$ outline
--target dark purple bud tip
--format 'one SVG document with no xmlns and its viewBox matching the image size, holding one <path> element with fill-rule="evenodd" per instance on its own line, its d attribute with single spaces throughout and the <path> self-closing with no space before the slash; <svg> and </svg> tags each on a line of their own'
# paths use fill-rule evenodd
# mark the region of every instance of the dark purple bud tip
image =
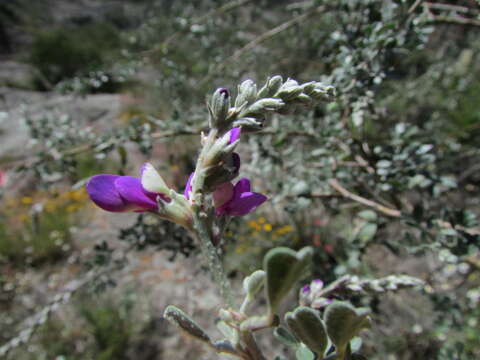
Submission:
<svg viewBox="0 0 480 360">
<path fill-rule="evenodd" d="M 302 292 L 302 294 L 306 294 L 310 292 L 310 285 L 307 285 L 303 286 L 301 290 Z"/>
<path fill-rule="evenodd" d="M 226 98 L 230 97 L 229 96 L 229 93 L 227 89 L 225 88 L 220 88 L 220 89 L 219 93 L 225 97 Z"/>
</svg>

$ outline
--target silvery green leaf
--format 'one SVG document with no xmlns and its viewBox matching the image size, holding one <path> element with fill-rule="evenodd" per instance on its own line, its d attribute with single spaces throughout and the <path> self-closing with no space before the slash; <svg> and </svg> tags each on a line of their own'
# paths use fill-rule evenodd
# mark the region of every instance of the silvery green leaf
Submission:
<svg viewBox="0 0 480 360">
<path fill-rule="evenodd" d="M 204 330 L 192 319 L 185 313 L 183 311 L 172 305 L 169 305 L 165 310 L 163 315 L 169 322 L 183 330 L 186 334 L 203 342 L 210 344 L 211 340 Z"/>
<path fill-rule="evenodd" d="M 364 328 L 369 328 L 371 324 L 367 311 L 362 309 L 356 309 L 351 305 L 345 302 L 336 301 L 327 307 L 324 316 L 325 323 L 328 335 L 334 345 L 338 349 L 345 349 L 347 345 L 351 340 L 354 337 Z"/>
<path fill-rule="evenodd" d="M 245 293 L 250 297 L 252 297 L 264 286 L 266 275 L 265 271 L 261 270 L 258 270 L 253 273 L 244 279 L 243 284 L 243 288 Z"/>
<path fill-rule="evenodd" d="M 275 328 L 274 333 L 275 338 L 282 342 L 284 344 L 291 347 L 298 346 L 299 343 L 297 339 L 285 328 L 280 326 L 280 327 Z"/>
<path fill-rule="evenodd" d="M 310 351 L 306 345 L 300 344 L 300 345 L 297 349 L 295 355 L 297 360 L 314 360 L 315 358 L 315 354 Z"/>
<path fill-rule="evenodd" d="M 266 291 L 270 315 L 276 312 L 278 305 L 295 284 L 305 274 L 306 269 L 310 267 L 313 253 L 312 248 L 306 247 L 297 252 L 285 247 L 278 247 L 269 251 L 264 258 L 264 269 L 267 274 Z"/>
<path fill-rule="evenodd" d="M 285 320 L 288 326 L 295 336 L 298 339 L 308 347 L 312 351 L 321 356 L 323 355 L 328 344 L 328 339 L 324 324 L 319 315 L 318 311 L 308 307 L 301 306 L 297 308 L 292 312 L 287 313 L 285 316 Z"/>
<path fill-rule="evenodd" d="M 352 352 L 357 352 L 361 347 L 363 342 L 361 338 L 359 337 L 355 337 L 351 340 L 350 344 Z"/>
</svg>

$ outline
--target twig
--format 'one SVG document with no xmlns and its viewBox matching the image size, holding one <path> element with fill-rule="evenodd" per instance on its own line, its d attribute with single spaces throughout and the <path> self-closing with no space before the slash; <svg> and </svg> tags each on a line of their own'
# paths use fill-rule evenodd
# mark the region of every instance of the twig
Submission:
<svg viewBox="0 0 480 360">
<path fill-rule="evenodd" d="M 458 16 L 432 16 L 432 18 L 427 22 L 430 23 L 445 23 L 456 24 L 465 25 L 480 26 L 480 20 L 469 18 Z"/>
<path fill-rule="evenodd" d="M 338 183 L 336 179 L 329 180 L 329 185 L 339 192 L 344 197 L 362 204 L 369 207 L 373 208 L 382 213 L 388 216 L 395 217 L 401 217 L 402 215 L 401 211 L 396 209 L 389 208 L 373 201 L 352 193 Z"/>
<path fill-rule="evenodd" d="M 323 5 L 315 8 L 311 9 L 300 15 L 286 22 L 281 24 L 274 28 L 266 32 L 254 39 L 238 50 L 231 56 L 225 60 L 220 63 L 220 69 L 224 67 L 227 62 L 233 61 L 237 59 L 243 54 L 251 50 L 257 46 L 261 43 L 273 37 L 286 30 L 294 25 L 303 21 L 317 12 L 324 9 Z"/>
<path fill-rule="evenodd" d="M 408 13 L 413 13 L 416 9 L 423 1 L 424 0 L 416 0 L 414 4 L 409 8 Z"/>
<path fill-rule="evenodd" d="M 227 58 L 223 60 L 216 66 L 214 70 L 201 81 L 201 84 L 205 84 L 211 77 L 215 73 L 225 68 L 229 63 L 238 59 L 242 55 L 246 52 L 250 51 L 261 43 L 273 37 L 286 30 L 294 25 L 299 23 L 305 20 L 316 13 L 326 8 L 323 6 L 319 6 L 313 8 L 298 16 L 273 28 L 254 39 L 241 48 L 237 50 L 234 54 Z"/>
<path fill-rule="evenodd" d="M 190 24 L 200 24 L 210 19 L 222 14 L 226 13 L 239 7 L 253 0 L 233 0 L 223 5 L 218 8 L 211 11 L 206 14 L 192 20 Z M 190 27 L 180 30 L 174 33 L 158 45 L 151 49 L 142 52 L 143 55 L 149 55 L 158 52 L 159 50 L 166 49 L 168 46 L 182 35 L 189 31 Z"/>
<path fill-rule="evenodd" d="M 474 9 L 462 6 L 449 4 L 441 3 L 436 3 L 426 2 L 422 5 L 431 9 L 434 9 L 450 11 L 465 13 L 469 13 L 476 14 L 479 12 L 475 9 Z"/>
</svg>

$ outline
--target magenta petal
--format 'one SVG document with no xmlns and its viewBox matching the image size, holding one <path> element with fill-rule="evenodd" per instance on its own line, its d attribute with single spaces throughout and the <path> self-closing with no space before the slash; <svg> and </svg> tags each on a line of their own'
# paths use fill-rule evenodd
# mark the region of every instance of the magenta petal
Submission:
<svg viewBox="0 0 480 360">
<path fill-rule="evenodd" d="M 239 199 L 242 193 L 249 192 L 250 192 L 251 187 L 250 185 L 250 181 L 246 178 L 242 178 L 235 184 L 234 191 L 234 199 Z"/>
<path fill-rule="evenodd" d="M 243 216 L 253 211 L 267 200 L 267 197 L 261 194 L 249 192 L 245 192 L 240 195 L 240 197 L 228 203 L 228 206 L 226 210 L 227 213 L 232 216 Z"/>
<path fill-rule="evenodd" d="M 106 211 L 117 212 L 129 211 L 129 205 L 120 195 L 115 186 L 115 181 L 121 176 L 105 174 L 101 174 L 92 177 L 88 182 L 86 186 L 86 189 L 92 201 L 98 206 Z"/>
<path fill-rule="evenodd" d="M 241 128 L 239 127 L 235 128 L 232 128 L 229 133 L 231 133 L 230 134 L 229 144 L 231 144 L 237 140 L 238 139 L 239 139 L 241 132 Z"/>
<path fill-rule="evenodd" d="M 193 178 L 194 174 L 195 173 L 191 173 L 187 181 L 184 192 L 184 196 L 188 199 L 189 199 L 189 194 L 192 189 L 191 182 Z"/>
<path fill-rule="evenodd" d="M 157 204 L 155 200 L 154 200 L 146 194 L 141 184 L 141 180 L 140 179 L 128 176 L 120 176 L 115 181 L 115 187 L 122 198 L 128 203 L 135 206 L 130 210 L 152 210 L 157 209 Z"/>
</svg>

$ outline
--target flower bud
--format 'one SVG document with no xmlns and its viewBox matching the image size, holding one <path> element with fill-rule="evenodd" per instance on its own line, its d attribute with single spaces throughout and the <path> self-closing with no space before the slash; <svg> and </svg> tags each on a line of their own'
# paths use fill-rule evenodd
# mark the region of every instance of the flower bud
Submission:
<svg viewBox="0 0 480 360">
<path fill-rule="evenodd" d="M 281 86 L 283 82 L 283 78 L 281 76 L 277 75 L 270 78 L 268 78 L 266 84 L 259 90 L 257 95 L 257 99 L 259 99 L 267 97 L 272 97 L 278 90 Z"/>
<path fill-rule="evenodd" d="M 250 104 L 254 102 L 256 98 L 257 92 L 257 87 L 255 83 L 251 80 L 247 79 L 238 86 L 238 94 L 235 103 L 235 107 L 237 108 L 241 106 L 245 103 Z"/>
<path fill-rule="evenodd" d="M 213 191 L 218 186 L 224 183 L 229 182 L 238 176 L 239 172 L 240 164 L 240 158 L 237 153 L 233 152 L 233 153 L 225 155 L 221 161 L 215 166 L 210 168 L 207 172 L 205 180 L 205 188 L 209 191 Z"/>
<path fill-rule="evenodd" d="M 211 100 L 209 108 L 211 117 L 211 127 L 226 127 L 225 121 L 227 117 L 229 111 L 230 105 L 230 96 L 228 90 L 224 88 L 218 88 L 214 93 Z"/>
<path fill-rule="evenodd" d="M 233 126 L 238 126 L 242 128 L 242 132 L 246 133 L 250 133 L 257 132 L 263 130 L 265 122 L 265 116 L 261 115 L 257 115 L 256 117 L 246 117 L 238 119 L 234 121 Z"/>
<path fill-rule="evenodd" d="M 275 98 L 265 98 L 257 101 L 247 108 L 247 110 L 241 115 L 256 115 L 261 114 L 268 111 L 276 111 L 281 109 L 285 104 L 281 99 Z"/>
<path fill-rule="evenodd" d="M 293 100 L 294 99 L 303 91 L 302 87 L 298 85 L 298 82 L 292 79 L 288 79 L 279 89 L 275 95 L 275 96 L 280 98 L 285 101 Z"/>
<path fill-rule="evenodd" d="M 336 96 L 334 87 L 330 85 L 325 85 L 319 82 L 317 82 L 315 88 L 310 95 L 313 98 L 317 100 L 331 101 Z"/>
</svg>

